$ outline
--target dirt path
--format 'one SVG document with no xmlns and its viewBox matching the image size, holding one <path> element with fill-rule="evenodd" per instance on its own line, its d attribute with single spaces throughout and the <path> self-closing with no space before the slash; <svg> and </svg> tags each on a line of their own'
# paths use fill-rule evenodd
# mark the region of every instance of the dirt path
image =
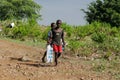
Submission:
<svg viewBox="0 0 120 80">
<path fill-rule="evenodd" d="M 58 66 L 54 67 L 55 66 L 48 66 L 52 64 L 47 64 L 41 63 L 41 60 L 40 60 L 43 54 L 44 50 L 37 47 L 33 47 L 27 46 L 20 44 L 15 43 L 3 40 L 0 40 L 0 80 L 111 80 L 109 76 L 105 75 L 104 73 L 99 75 L 92 71 L 90 71 L 90 67 L 91 68 L 89 65 L 85 65 L 84 63 L 85 62 L 78 59 L 66 57 L 62 57 L 59 59 L 59 63 Z M 26 61 L 26 62 L 18 60 L 23 56 L 26 56 L 33 60 L 29 61 Z"/>
</svg>

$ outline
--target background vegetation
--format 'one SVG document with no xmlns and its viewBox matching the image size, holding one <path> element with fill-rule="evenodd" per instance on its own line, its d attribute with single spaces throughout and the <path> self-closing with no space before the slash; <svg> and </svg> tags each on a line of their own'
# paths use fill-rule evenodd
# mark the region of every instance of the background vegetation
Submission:
<svg viewBox="0 0 120 80">
<path fill-rule="evenodd" d="M 86 20 L 90 23 L 96 21 L 105 22 L 110 24 L 110 26 L 111 24 L 113 28 L 115 26 L 119 27 L 120 25 L 120 9 L 119 11 L 120 7 L 120 0 L 97 0 L 93 2 L 89 5 L 89 6 L 87 11 L 83 10 L 86 14 Z"/>
<path fill-rule="evenodd" d="M 0 20 L 4 21 L 5 20 L 14 20 L 12 21 L 19 20 L 26 20 L 31 19 L 38 20 L 36 19 L 41 18 L 40 12 L 41 6 L 36 3 L 32 0 L 0 0 Z"/>
<path fill-rule="evenodd" d="M 67 48 L 74 54 L 78 56 L 90 56 L 95 53 L 96 53 L 103 56 L 103 54 L 105 58 L 109 58 L 109 56 L 115 55 L 119 55 L 120 57 L 119 51 L 120 53 L 120 28 L 115 27 L 111 27 L 109 24 L 103 23 L 95 22 L 89 25 L 81 26 L 72 26 L 65 23 L 63 23 L 63 27 L 62 27 L 64 30 L 66 35 L 65 36 L 66 43 L 68 43 L 68 44 L 66 48 L 67 51 Z M 50 27 L 45 27 L 37 25 L 35 21 L 30 20 L 26 23 L 22 22 L 20 22 L 13 28 L 11 28 L 3 27 L 3 31 L 1 33 L 2 36 L 7 37 L 14 39 L 17 39 L 23 41 L 32 40 L 34 42 L 38 42 L 45 41 L 47 38 L 47 33 L 50 29 Z"/>
<path fill-rule="evenodd" d="M 93 66 L 92 70 L 96 71 L 101 72 L 106 70 L 107 71 L 106 69 L 109 69 L 108 71 L 112 76 L 115 76 L 118 80 L 120 79 L 120 0 L 97 0 L 97 1 L 90 4 L 90 6 L 88 7 L 89 11 L 84 11 L 86 13 L 86 19 L 91 24 L 87 24 L 83 26 L 73 26 L 66 23 L 63 23 L 62 27 L 64 30 L 65 31 L 65 40 L 68 45 L 65 47 L 65 53 L 81 58 L 81 56 L 94 61 L 91 62 L 94 63 Z M 33 10 L 34 8 L 38 10 L 40 9 L 40 6 L 37 5 L 35 6 L 35 3 L 31 4 L 32 0 L 27 1 L 31 3 L 27 3 L 28 6 L 25 6 L 21 5 L 22 3 L 25 3 L 26 0 L 20 0 L 21 2 L 18 3 L 18 0 L 2 0 L 0 3 L 0 19 L 1 19 L 0 26 L 2 28 L 2 31 L 0 32 L 0 37 L 11 38 L 12 39 L 16 39 L 24 42 L 32 41 L 34 43 L 37 44 L 41 42 L 45 44 L 46 43 L 47 34 L 50 29 L 50 27 L 48 26 L 41 26 L 37 24 L 36 19 L 41 16 L 40 15 L 37 15 L 37 13 Z M 14 21 L 15 22 L 15 27 L 12 28 L 8 28 L 6 26 L 11 22 L 11 18 L 13 21 L 14 19 L 18 19 Z M 20 4 L 18 6 L 21 6 L 20 9 L 16 10 L 17 8 L 15 7 L 16 4 Z M 27 18 L 27 21 L 23 21 L 23 20 L 18 20 L 23 18 Z M 19 15 L 19 10 L 25 14 Z M 33 10 L 32 12 L 29 13 L 29 10 Z M 32 8 L 30 8 L 31 5 L 33 6 L 33 9 Z M 11 7 L 11 9 L 8 10 L 9 7 Z M 8 15 L 8 13 L 11 13 Z M 100 59 L 99 62 L 98 59 Z M 15 13 L 14 11 L 16 11 Z M 24 13 L 25 11 L 26 13 Z M 26 13 L 28 13 L 27 15 Z M 14 17 L 13 15 L 15 15 Z"/>
</svg>

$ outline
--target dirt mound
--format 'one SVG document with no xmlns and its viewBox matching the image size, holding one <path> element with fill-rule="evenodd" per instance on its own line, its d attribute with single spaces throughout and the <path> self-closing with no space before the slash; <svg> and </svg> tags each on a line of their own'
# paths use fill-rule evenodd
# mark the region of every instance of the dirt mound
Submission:
<svg viewBox="0 0 120 80">
<path fill-rule="evenodd" d="M 101 75 L 97 74 L 90 70 L 91 67 L 88 65 L 84 65 L 84 61 L 82 61 L 78 59 L 73 58 L 65 57 L 64 56 L 59 59 L 59 63 L 58 66 L 54 67 L 55 66 L 51 66 L 51 64 L 41 63 L 41 60 L 40 60 L 44 52 L 44 50 L 37 47 L 32 47 L 24 45 L 11 42 L 3 40 L 0 40 L 0 80 L 112 80 L 108 78 L 110 77 L 109 76 L 102 74 Z"/>
</svg>

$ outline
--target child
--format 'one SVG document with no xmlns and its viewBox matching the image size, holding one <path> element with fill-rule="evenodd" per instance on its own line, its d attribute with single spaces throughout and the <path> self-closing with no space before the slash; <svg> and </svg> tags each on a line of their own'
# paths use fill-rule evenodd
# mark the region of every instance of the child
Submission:
<svg viewBox="0 0 120 80">
<path fill-rule="evenodd" d="M 47 45 L 51 44 L 49 45 L 51 45 L 52 39 L 51 41 L 50 35 L 52 34 L 52 30 L 56 27 L 56 25 L 53 21 L 53 23 L 51 23 L 51 29 L 48 33 Z M 45 63 L 45 57 L 47 53 L 47 50 L 46 50 L 42 58 L 42 62 Z"/>
</svg>

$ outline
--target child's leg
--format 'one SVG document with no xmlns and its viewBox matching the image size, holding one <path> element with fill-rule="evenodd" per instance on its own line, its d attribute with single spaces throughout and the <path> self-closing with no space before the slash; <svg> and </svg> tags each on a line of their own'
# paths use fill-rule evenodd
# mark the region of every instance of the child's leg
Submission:
<svg viewBox="0 0 120 80">
<path fill-rule="evenodd" d="M 58 54 L 57 58 L 59 58 L 61 56 L 62 50 L 62 45 L 59 45 L 58 48 Z"/>
<path fill-rule="evenodd" d="M 55 54 L 55 67 L 58 63 L 57 58 L 58 57 L 58 53 L 56 51 Z"/>
<path fill-rule="evenodd" d="M 45 57 L 47 53 L 47 52 L 46 50 L 42 58 L 42 62 L 45 63 Z"/>
</svg>

